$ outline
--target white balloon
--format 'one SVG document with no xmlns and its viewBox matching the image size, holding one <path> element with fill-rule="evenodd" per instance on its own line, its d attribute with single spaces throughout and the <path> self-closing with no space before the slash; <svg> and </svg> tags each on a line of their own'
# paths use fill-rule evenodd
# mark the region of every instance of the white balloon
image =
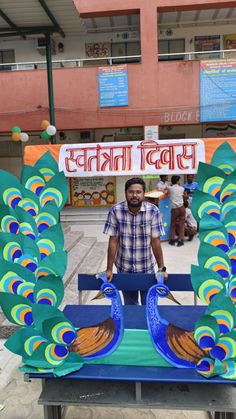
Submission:
<svg viewBox="0 0 236 419">
<path fill-rule="evenodd" d="M 27 133 L 23 132 L 21 132 L 20 136 L 20 140 L 23 142 L 27 142 L 29 139 L 29 135 Z"/>
<path fill-rule="evenodd" d="M 48 134 L 48 135 L 52 136 L 56 134 L 56 127 L 52 125 L 49 125 L 46 130 L 46 131 Z"/>
</svg>

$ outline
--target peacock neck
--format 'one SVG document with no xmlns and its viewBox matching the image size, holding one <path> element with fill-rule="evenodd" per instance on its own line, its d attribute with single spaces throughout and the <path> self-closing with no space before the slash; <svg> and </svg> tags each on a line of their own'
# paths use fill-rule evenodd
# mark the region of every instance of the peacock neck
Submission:
<svg viewBox="0 0 236 419">
<path fill-rule="evenodd" d="M 113 298 L 112 301 L 111 312 L 111 316 L 114 320 L 114 321 L 118 320 L 123 319 L 123 308 L 119 292 L 117 290 L 116 294 L 116 298 Z"/>
<path fill-rule="evenodd" d="M 158 307 L 158 295 L 156 290 L 156 286 L 154 285 L 150 290 L 148 294 L 147 301 L 147 306 L 146 308 L 147 312 L 147 316 L 148 322 L 152 330 L 156 332 L 160 325 L 166 325 L 169 323 L 163 318 L 162 318 L 159 312 Z"/>
</svg>

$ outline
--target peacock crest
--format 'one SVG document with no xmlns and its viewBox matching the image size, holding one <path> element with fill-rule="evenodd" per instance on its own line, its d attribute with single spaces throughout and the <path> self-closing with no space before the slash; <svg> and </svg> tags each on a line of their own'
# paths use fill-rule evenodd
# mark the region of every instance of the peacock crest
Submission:
<svg viewBox="0 0 236 419">
<path fill-rule="evenodd" d="M 191 266 L 191 278 L 193 287 L 198 296 L 207 306 L 204 314 L 195 325 L 194 337 L 200 348 L 208 352 L 208 356 L 202 358 L 195 367 L 199 373 L 206 377 L 218 375 L 223 378 L 236 379 L 236 253 L 236 154 L 229 144 L 224 142 L 215 152 L 212 158 L 211 164 L 199 163 L 197 178 L 199 185 L 199 190 L 195 191 L 192 206 L 193 214 L 199 224 L 199 231 L 200 245 L 198 253 L 198 266 Z"/>
</svg>

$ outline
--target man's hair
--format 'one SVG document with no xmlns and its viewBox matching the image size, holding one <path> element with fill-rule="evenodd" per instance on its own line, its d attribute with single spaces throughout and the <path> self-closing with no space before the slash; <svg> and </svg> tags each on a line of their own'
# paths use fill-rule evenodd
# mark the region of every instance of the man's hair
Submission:
<svg viewBox="0 0 236 419">
<path fill-rule="evenodd" d="M 146 189 L 146 185 L 143 179 L 138 177 L 136 177 L 129 179 L 125 184 L 125 193 L 131 185 L 138 184 L 142 185 L 144 193 Z"/>
<path fill-rule="evenodd" d="M 185 191 L 189 196 L 190 194 L 190 190 L 188 189 L 184 189 L 184 193 Z"/>
<path fill-rule="evenodd" d="M 163 178 L 164 178 L 168 175 L 160 175 L 160 179 L 163 180 Z"/>
<path fill-rule="evenodd" d="M 177 183 L 180 179 L 180 176 L 176 175 L 173 175 L 171 178 L 171 182 L 174 186 L 175 183 L 176 185 Z"/>
</svg>

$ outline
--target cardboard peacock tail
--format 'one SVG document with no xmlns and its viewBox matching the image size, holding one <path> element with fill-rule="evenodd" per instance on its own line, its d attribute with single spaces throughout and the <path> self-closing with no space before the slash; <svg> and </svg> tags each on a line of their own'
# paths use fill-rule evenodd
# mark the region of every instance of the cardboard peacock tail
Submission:
<svg viewBox="0 0 236 419">
<path fill-rule="evenodd" d="M 64 173 L 59 172 L 57 164 L 48 151 L 38 160 L 34 166 L 23 166 L 20 181 L 13 175 L 1 170 L 0 201 L 0 305 L 7 319 L 21 327 L 6 341 L 6 347 L 13 352 L 21 355 L 26 365 L 38 368 L 50 368 L 61 367 L 69 356 L 67 346 L 71 344 L 76 336 L 76 332 L 71 324 L 58 308 L 63 298 L 64 292 L 63 278 L 67 265 L 67 254 L 64 248 L 64 238 L 59 218 L 60 211 L 67 201 L 68 193 L 68 185 Z"/>
<path fill-rule="evenodd" d="M 200 245 L 198 253 L 198 266 L 191 265 L 191 279 L 194 290 L 198 296 L 207 306 L 205 313 L 195 325 L 195 340 L 202 349 L 207 349 L 210 357 L 200 360 L 196 368 L 199 373 L 206 377 L 211 377 L 219 374 L 222 378 L 236 379 L 236 335 L 235 331 L 236 325 L 236 228 L 235 216 L 236 212 L 236 156 L 234 151 L 226 141 L 215 152 L 212 158 L 211 164 L 200 163 L 198 168 L 197 179 L 200 189 L 194 193 L 192 208 L 193 214 L 199 224 L 199 233 Z"/>
</svg>

